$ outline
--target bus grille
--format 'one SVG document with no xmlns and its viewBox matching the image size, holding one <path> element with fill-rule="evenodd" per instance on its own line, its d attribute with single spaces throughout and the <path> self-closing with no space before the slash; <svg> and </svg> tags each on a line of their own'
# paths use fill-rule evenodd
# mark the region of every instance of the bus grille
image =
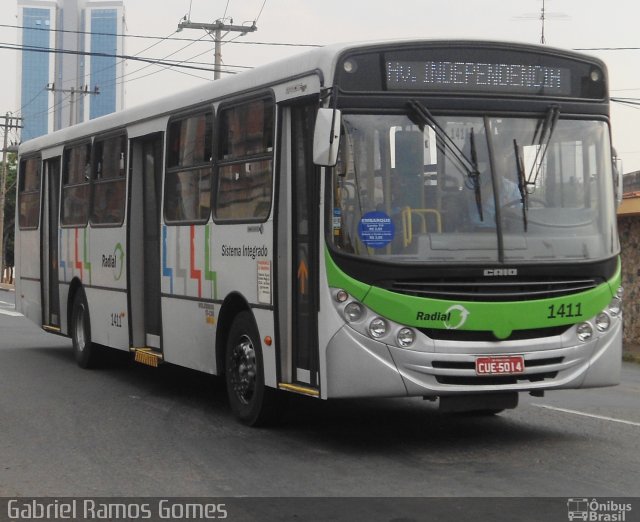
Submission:
<svg viewBox="0 0 640 522">
<path fill-rule="evenodd" d="M 487 301 L 491 302 L 502 301 L 539 300 L 570 295 L 592 289 L 602 282 L 595 279 L 557 279 L 551 278 L 544 280 L 503 279 L 487 281 L 487 278 L 450 281 L 392 281 L 388 287 L 389 290 L 406 295 L 437 299 L 463 301 Z"/>
<path fill-rule="evenodd" d="M 528 340 L 532 339 L 552 337 L 564 334 L 573 325 L 562 325 L 558 326 L 534 329 L 520 330 L 514 330 L 511 335 L 504 339 L 500 339 L 496 338 L 492 331 L 454 330 L 423 328 L 418 328 L 418 330 L 434 340 L 466 342 L 488 342 L 507 341 Z"/>
<path fill-rule="evenodd" d="M 476 376 L 449 376 L 439 375 L 435 377 L 439 384 L 462 386 L 472 386 L 476 385 L 481 386 L 508 385 L 517 384 L 521 382 L 540 382 L 548 379 L 552 379 L 556 377 L 559 372 L 548 372 L 529 375 L 507 376 L 494 376 L 490 377 Z"/>
</svg>

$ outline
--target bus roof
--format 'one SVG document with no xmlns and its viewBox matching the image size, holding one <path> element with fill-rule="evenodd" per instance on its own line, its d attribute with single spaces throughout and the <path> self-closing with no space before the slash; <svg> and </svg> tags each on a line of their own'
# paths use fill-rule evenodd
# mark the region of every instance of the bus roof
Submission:
<svg viewBox="0 0 640 522">
<path fill-rule="evenodd" d="M 243 92 L 250 92 L 303 75 L 316 73 L 321 76 L 321 82 L 325 85 L 331 85 L 337 60 L 344 52 L 398 46 L 427 45 L 468 46 L 488 45 L 564 55 L 571 58 L 596 62 L 605 67 L 601 61 L 593 57 L 561 49 L 544 46 L 502 41 L 466 40 L 395 39 L 350 43 L 339 43 L 317 48 L 261 66 L 165 97 L 59 130 L 22 143 L 19 148 L 19 154 L 26 154 L 87 137 L 190 108 Z"/>
</svg>

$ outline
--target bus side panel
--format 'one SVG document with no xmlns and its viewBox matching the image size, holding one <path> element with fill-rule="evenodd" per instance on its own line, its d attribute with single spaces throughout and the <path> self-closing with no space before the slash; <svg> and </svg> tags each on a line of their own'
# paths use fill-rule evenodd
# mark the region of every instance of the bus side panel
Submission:
<svg viewBox="0 0 640 522">
<path fill-rule="evenodd" d="M 215 328 L 213 318 L 216 311 L 212 309 L 214 305 L 193 300 L 179 299 L 167 297 L 162 297 L 163 332 L 162 341 L 164 360 L 171 363 L 212 374 L 216 373 L 214 344 L 215 340 Z M 219 310 L 219 306 L 215 306 L 215 310 Z"/>
<path fill-rule="evenodd" d="M 259 330 L 263 358 L 264 374 L 264 381 L 266 386 L 273 387 L 277 387 L 277 362 L 275 344 L 267 345 L 264 341 L 267 336 L 272 339 L 276 338 L 274 332 L 274 315 L 272 311 L 268 310 L 256 308 L 252 310 Z"/>
<path fill-rule="evenodd" d="M 250 304 L 264 307 L 271 308 L 273 299 L 273 291 L 271 287 L 273 262 L 273 222 L 269 221 L 261 224 L 231 224 L 219 225 L 214 228 L 212 240 L 213 246 L 213 265 L 217 271 L 217 279 L 219 291 L 219 298 L 224 299 L 230 292 L 239 292 Z M 258 281 L 260 277 L 262 291 L 258 292 Z"/>
<path fill-rule="evenodd" d="M 86 256 L 89 260 L 90 274 L 90 285 L 99 287 L 126 290 L 127 278 L 126 247 L 126 230 L 123 226 L 115 228 L 94 228 L 90 229 L 89 241 L 86 246 L 88 251 Z"/>
<path fill-rule="evenodd" d="M 126 285 L 127 280 L 125 227 L 88 228 L 86 239 L 79 240 L 78 249 L 83 261 L 83 281 L 90 311 L 92 340 L 97 343 L 124 350 L 129 350 L 129 338 Z"/>
<path fill-rule="evenodd" d="M 262 338 L 267 335 L 274 337 L 274 322 L 271 308 L 272 298 L 272 222 L 254 225 L 242 224 L 175 226 L 163 226 L 162 235 L 162 339 L 162 346 L 165 360 L 175 364 L 212 373 L 219 373 L 220 369 L 216 369 L 215 346 L 217 322 L 222 302 L 232 292 L 241 295 L 252 309 Z M 272 349 L 264 363 L 267 368 L 266 381 L 270 386 L 275 386 L 275 356 Z M 261 282 L 261 292 L 257 291 L 259 278 Z"/>
<path fill-rule="evenodd" d="M 215 319 L 217 306 L 210 302 L 215 298 L 217 290 L 216 273 L 212 267 L 211 255 L 213 248 L 210 241 L 212 225 L 162 226 L 161 240 L 162 338 L 162 349 L 165 360 L 174 364 L 211 373 L 215 372 Z"/>
<path fill-rule="evenodd" d="M 85 287 L 91 285 L 93 266 L 89 258 L 90 244 L 90 230 L 87 226 L 82 228 L 61 228 L 59 232 L 59 260 L 58 275 L 60 286 L 60 323 L 62 332 L 69 334 L 69 317 L 67 317 L 67 308 L 71 283 L 74 279 L 78 279 Z"/>
<path fill-rule="evenodd" d="M 18 231 L 15 245 L 16 265 L 18 272 L 19 283 L 16 288 L 16 309 L 38 325 L 42 325 L 42 320 L 40 250 L 40 229 L 36 230 L 26 230 Z"/>
<path fill-rule="evenodd" d="M 107 346 L 127 351 L 129 350 L 129 337 L 127 317 L 127 296 L 125 292 L 117 292 L 85 286 L 85 292 L 90 315 L 92 341 Z"/>
<path fill-rule="evenodd" d="M 232 292 L 237 292 L 247 300 L 256 321 L 261 341 L 266 385 L 272 387 L 277 385 L 275 342 L 270 348 L 264 344 L 264 337 L 269 336 L 275 340 L 275 322 L 273 310 L 274 300 L 273 221 L 258 224 L 226 224 L 215 227 L 212 241 L 214 245 L 213 263 L 216 268 L 219 291 L 219 298 L 223 299 Z"/>
</svg>

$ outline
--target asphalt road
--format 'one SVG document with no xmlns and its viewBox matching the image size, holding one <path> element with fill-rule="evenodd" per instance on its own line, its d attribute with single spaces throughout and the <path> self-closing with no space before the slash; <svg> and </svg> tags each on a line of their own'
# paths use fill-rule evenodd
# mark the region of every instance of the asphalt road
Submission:
<svg viewBox="0 0 640 522">
<path fill-rule="evenodd" d="M 392 496 L 551 496 L 555 497 L 640 496 L 640 365 L 625 362 L 622 385 L 614 388 L 549 393 L 545 398 L 521 397 L 521 407 L 492 418 L 439 414 L 432 404 L 416 399 L 323 402 L 299 397 L 291 401 L 282 426 L 269 429 L 251 429 L 238 424 L 228 410 L 222 383 L 215 378 L 167 365 L 154 369 L 132 363 L 125 357 L 117 357 L 103 369 L 87 371 L 75 366 L 69 340 L 46 333 L 13 311 L 13 294 L 0 291 L 0 496 Z"/>
</svg>

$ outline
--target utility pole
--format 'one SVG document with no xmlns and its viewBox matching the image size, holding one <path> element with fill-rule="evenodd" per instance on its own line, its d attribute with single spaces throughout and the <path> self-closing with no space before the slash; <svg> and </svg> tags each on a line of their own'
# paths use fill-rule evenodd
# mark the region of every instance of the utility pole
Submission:
<svg viewBox="0 0 640 522">
<path fill-rule="evenodd" d="M 185 28 L 190 29 L 203 29 L 211 35 L 215 42 L 214 61 L 214 80 L 221 78 L 222 55 L 221 48 L 222 38 L 230 32 L 239 32 L 242 36 L 249 32 L 253 32 L 257 30 L 255 23 L 251 26 L 226 25 L 222 20 L 217 20 L 213 24 L 201 23 L 194 23 L 189 20 L 178 23 L 178 32 Z M 225 31 L 224 35 L 221 33 Z"/>
<path fill-rule="evenodd" d="M 87 85 L 81 86 L 77 88 L 63 89 L 59 89 L 55 87 L 55 83 L 47 84 L 46 90 L 53 92 L 58 92 L 70 94 L 70 103 L 69 122 L 69 126 L 72 126 L 77 121 L 75 105 L 75 95 L 96 95 L 100 94 L 99 87 L 95 86 L 94 90 L 90 91 Z"/>
<path fill-rule="evenodd" d="M 7 156 L 8 152 L 17 152 L 17 147 L 8 147 L 8 135 L 10 129 L 23 128 L 20 124 L 22 118 L 11 116 L 8 111 L 4 116 L 0 116 L 0 120 L 4 119 L 3 127 L 4 131 L 2 155 L 2 173 L 0 177 L 0 278 L 4 277 L 4 262 L 5 258 L 4 251 L 4 219 L 5 199 L 6 189 L 7 167 Z"/>
</svg>

